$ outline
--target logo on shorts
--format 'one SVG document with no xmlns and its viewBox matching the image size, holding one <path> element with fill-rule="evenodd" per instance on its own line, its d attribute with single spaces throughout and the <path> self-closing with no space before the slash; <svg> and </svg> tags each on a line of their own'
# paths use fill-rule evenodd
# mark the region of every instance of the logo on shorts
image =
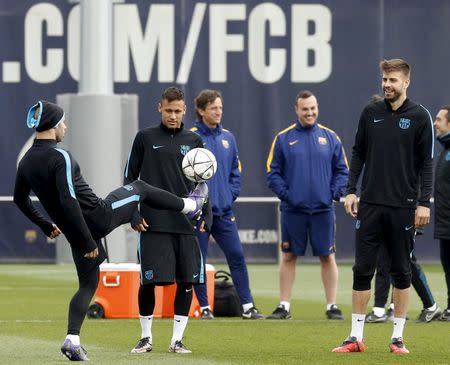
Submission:
<svg viewBox="0 0 450 365">
<path fill-rule="evenodd" d="M 199 276 L 198 272 L 197 274 L 193 274 L 193 279 L 195 279 Z"/>
<path fill-rule="evenodd" d="M 180 152 L 183 156 L 187 154 L 188 151 L 189 153 L 190 147 L 191 146 L 186 145 L 180 145 Z"/>
<path fill-rule="evenodd" d="M 405 227 L 405 231 L 408 231 L 412 229 L 413 228 L 412 224 L 411 226 L 407 226 Z"/>
<path fill-rule="evenodd" d="M 134 188 L 130 185 L 124 185 L 123 188 L 128 191 L 132 191 L 133 189 Z"/>
<path fill-rule="evenodd" d="M 409 128 L 411 123 L 410 119 L 405 118 L 401 118 L 399 122 L 399 127 L 402 129 L 407 129 Z"/>
<path fill-rule="evenodd" d="M 355 228 L 357 230 L 360 228 L 361 222 L 359 219 L 357 221 L 356 219 Z"/>
<path fill-rule="evenodd" d="M 147 270 L 147 272 L 146 270 L 144 274 L 145 278 L 145 279 L 150 280 L 152 280 L 154 277 L 153 270 Z"/>
</svg>

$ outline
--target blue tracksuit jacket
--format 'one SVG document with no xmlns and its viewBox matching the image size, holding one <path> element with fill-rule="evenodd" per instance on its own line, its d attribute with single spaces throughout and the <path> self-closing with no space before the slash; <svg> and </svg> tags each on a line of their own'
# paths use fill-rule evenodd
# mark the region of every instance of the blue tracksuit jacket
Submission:
<svg viewBox="0 0 450 365">
<path fill-rule="evenodd" d="M 298 120 L 294 124 L 277 134 L 272 144 L 267 162 L 267 179 L 269 188 L 282 200 L 280 209 L 284 211 L 314 213 L 327 211 L 333 208 L 333 200 L 338 200 L 345 193 L 348 177 L 348 164 L 341 141 L 335 132 L 317 123 L 314 126 L 303 128 Z"/>
<path fill-rule="evenodd" d="M 213 215 L 220 216 L 229 215 L 232 210 L 232 205 L 234 201 L 240 194 L 240 162 L 238 156 L 238 150 L 234 135 L 219 124 L 216 128 L 209 128 L 201 121 L 196 121 L 195 127 L 190 130 L 197 133 L 202 137 L 204 147 L 211 151 L 215 155 L 218 166 L 216 174 L 212 179 L 208 181 L 209 195 L 212 206 Z"/>
</svg>

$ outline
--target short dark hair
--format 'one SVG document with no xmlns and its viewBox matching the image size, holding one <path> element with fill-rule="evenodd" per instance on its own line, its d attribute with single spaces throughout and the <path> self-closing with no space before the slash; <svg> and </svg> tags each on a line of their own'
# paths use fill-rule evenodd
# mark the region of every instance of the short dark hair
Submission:
<svg viewBox="0 0 450 365">
<path fill-rule="evenodd" d="M 447 112 L 446 117 L 445 115 L 447 122 L 450 122 L 450 105 L 445 105 L 441 107 L 440 110 L 446 110 Z"/>
<path fill-rule="evenodd" d="M 399 71 L 403 73 L 409 80 L 410 77 L 411 68 L 410 66 L 405 60 L 401 59 L 395 59 L 385 60 L 387 59 L 380 61 L 380 68 L 381 72 L 385 72 L 386 73 Z"/>
<path fill-rule="evenodd" d="M 208 89 L 203 89 L 199 94 L 194 100 L 195 104 L 197 117 L 201 120 L 202 118 L 200 114 L 197 109 L 205 110 L 208 105 L 208 104 L 213 102 L 218 98 L 219 98 L 223 101 L 222 95 L 221 95 L 220 91 L 216 90 Z"/>
<path fill-rule="evenodd" d="M 311 91 L 307 90 L 302 90 L 296 95 L 295 104 L 296 105 L 297 105 L 298 99 L 306 99 L 314 95 Z"/>
<path fill-rule="evenodd" d="M 369 99 L 369 103 L 374 103 L 380 101 L 384 99 L 384 97 L 379 94 L 373 94 Z"/>
<path fill-rule="evenodd" d="M 181 89 L 172 86 L 165 89 L 161 97 L 161 101 L 166 100 L 169 102 L 180 100 L 184 101 L 185 97 L 184 93 Z"/>
</svg>

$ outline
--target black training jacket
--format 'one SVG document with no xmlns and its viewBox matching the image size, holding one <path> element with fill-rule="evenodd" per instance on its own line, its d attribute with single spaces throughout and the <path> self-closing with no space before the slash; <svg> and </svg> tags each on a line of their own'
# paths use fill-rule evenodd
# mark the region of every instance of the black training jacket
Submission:
<svg viewBox="0 0 450 365">
<path fill-rule="evenodd" d="M 435 186 L 434 190 L 435 206 L 434 235 L 435 238 L 440 239 L 450 240 L 450 132 L 438 139 L 443 145 L 445 149 L 441 152 L 436 166 L 435 177 Z"/>
<path fill-rule="evenodd" d="M 124 182 L 129 183 L 139 178 L 152 185 L 166 190 L 180 197 L 186 197 L 194 187 L 194 183 L 190 181 L 184 176 L 181 166 L 184 155 L 191 149 L 204 146 L 199 134 L 183 129 L 183 123 L 180 129 L 170 129 L 161 124 L 159 126 L 147 128 L 138 132 L 134 140 L 132 147 L 125 169 Z M 157 210 L 141 203 L 141 214 L 149 225 L 149 231 L 189 234 L 196 234 L 192 224 L 183 213 L 165 210 Z"/>
<path fill-rule="evenodd" d="M 58 148 L 55 140 L 36 139 L 31 147 L 26 153 L 19 164 L 16 178 L 14 194 L 14 202 L 27 217 L 41 228 L 48 237 L 53 230 L 52 223 L 39 212 L 33 204 L 29 196 L 31 189 L 38 198 L 52 220 L 62 231 L 73 248 L 86 253 L 98 248 L 95 239 L 102 238 L 99 235 L 103 228 L 98 226 L 99 222 L 103 222 L 104 209 L 108 209 L 102 199 L 96 196 L 83 177 L 78 164 L 68 151 Z"/>
<path fill-rule="evenodd" d="M 347 193 L 355 193 L 358 179 L 364 166 L 360 201 L 368 203 L 396 207 L 415 209 L 417 204 L 429 208 L 432 189 L 432 163 L 434 146 L 433 123 L 430 113 L 422 106 L 407 99 L 395 112 L 387 101 L 383 100 L 367 105 L 363 111 L 360 118 L 351 160 Z M 420 192 L 419 187 L 420 175 L 421 177 Z"/>
</svg>

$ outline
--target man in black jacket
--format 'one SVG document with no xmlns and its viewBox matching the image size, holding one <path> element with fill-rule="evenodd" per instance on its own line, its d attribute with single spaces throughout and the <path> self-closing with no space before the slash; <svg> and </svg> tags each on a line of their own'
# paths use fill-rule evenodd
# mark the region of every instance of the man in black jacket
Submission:
<svg viewBox="0 0 450 365">
<path fill-rule="evenodd" d="M 440 240 L 440 256 L 442 265 L 444 270 L 447 287 L 447 309 L 443 311 L 440 320 L 445 321 L 450 321 L 450 202 L 449 198 L 450 194 L 450 105 L 445 105 L 439 110 L 434 123 L 436 130 L 436 135 L 439 142 L 445 147 L 441 153 L 438 160 L 435 173 L 435 216 L 434 237 Z"/>
<path fill-rule="evenodd" d="M 168 352 L 179 353 L 190 353 L 182 341 L 184 331 L 186 327 L 192 298 L 192 284 L 205 282 L 204 262 L 196 236 L 195 223 L 177 212 L 163 210 L 157 211 L 146 204 L 141 204 L 141 213 L 149 225 L 148 231 L 141 234 L 139 240 L 138 253 L 141 265 L 141 283 L 138 296 L 141 330 L 141 338 L 131 352 L 136 353 L 148 352 L 152 350 L 152 333 L 151 329 L 155 302 L 154 285 L 164 285 L 178 282 L 174 305 L 174 321 L 173 334 Z M 157 108 L 161 114 L 161 123 L 157 126 L 144 129 L 137 133 L 125 169 L 125 184 L 138 178 L 148 183 L 181 196 L 188 193 L 194 185 L 185 177 L 181 168 L 183 156 L 191 149 L 203 146 L 201 137 L 195 133 L 184 129 L 183 119 L 186 111 L 184 93 L 176 87 L 170 87 L 164 91 Z"/>
<path fill-rule="evenodd" d="M 352 327 L 350 335 L 341 346 L 335 348 L 333 352 L 364 352 L 363 332 L 366 309 L 371 294 L 370 287 L 376 266 L 379 244 L 385 245 L 390 257 L 390 271 L 394 286 L 394 328 L 389 347 L 392 353 L 409 353 L 403 342 L 403 330 L 409 302 L 411 279 L 410 256 L 412 250 L 414 237 L 414 228 L 420 228 L 429 223 L 432 180 L 432 164 L 434 141 L 432 120 L 428 110 L 408 99 L 406 93 L 410 80 L 410 65 L 402 59 L 383 60 L 380 64 L 384 100 L 368 104 L 361 114 L 352 155 L 345 207 L 347 213 L 356 219 L 356 243 L 352 299 Z M 355 186 L 364 167 L 359 210 Z"/>
<path fill-rule="evenodd" d="M 79 165 L 69 152 L 57 147 L 57 143 L 63 140 L 66 128 L 64 111 L 57 105 L 44 101 L 40 101 L 31 107 L 27 116 L 27 127 L 36 129 L 36 139 L 19 164 L 15 184 L 14 201 L 23 213 L 49 237 L 54 238 L 64 233 L 71 247 L 79 281 L 79 288 L 71 300 L 69 308 L 67 337 L 61 348 L 62 353 L 73 361 L 88 361 L 86 352 L 80 344 L 80 330 L 90 302 L 97 287 L 99 276 L 99 265 L 105 259 L 106 255 L 100 239 L 122 224 L 130 222 L 135 229 L 145 229 L 148 223 L 140 217 L 137 207 L 141 201 L 156 208 L 170 209 L 193 216 L 199 212 L 206 198 L 207 187 L 201 187 L 191 194 L 191 199 L 182 199 L 168 192 L 149 185 L 141 181 L 135 181 L 111 192 L 104 200 L 96 196 L 82 176 Z M 52 221 L 43 216 L 34 205 L 29 197 L 31 190 L 36 194 Z M 200 197 L 200 190 L 204 190 L 204 196 Z"/>
</svg>

